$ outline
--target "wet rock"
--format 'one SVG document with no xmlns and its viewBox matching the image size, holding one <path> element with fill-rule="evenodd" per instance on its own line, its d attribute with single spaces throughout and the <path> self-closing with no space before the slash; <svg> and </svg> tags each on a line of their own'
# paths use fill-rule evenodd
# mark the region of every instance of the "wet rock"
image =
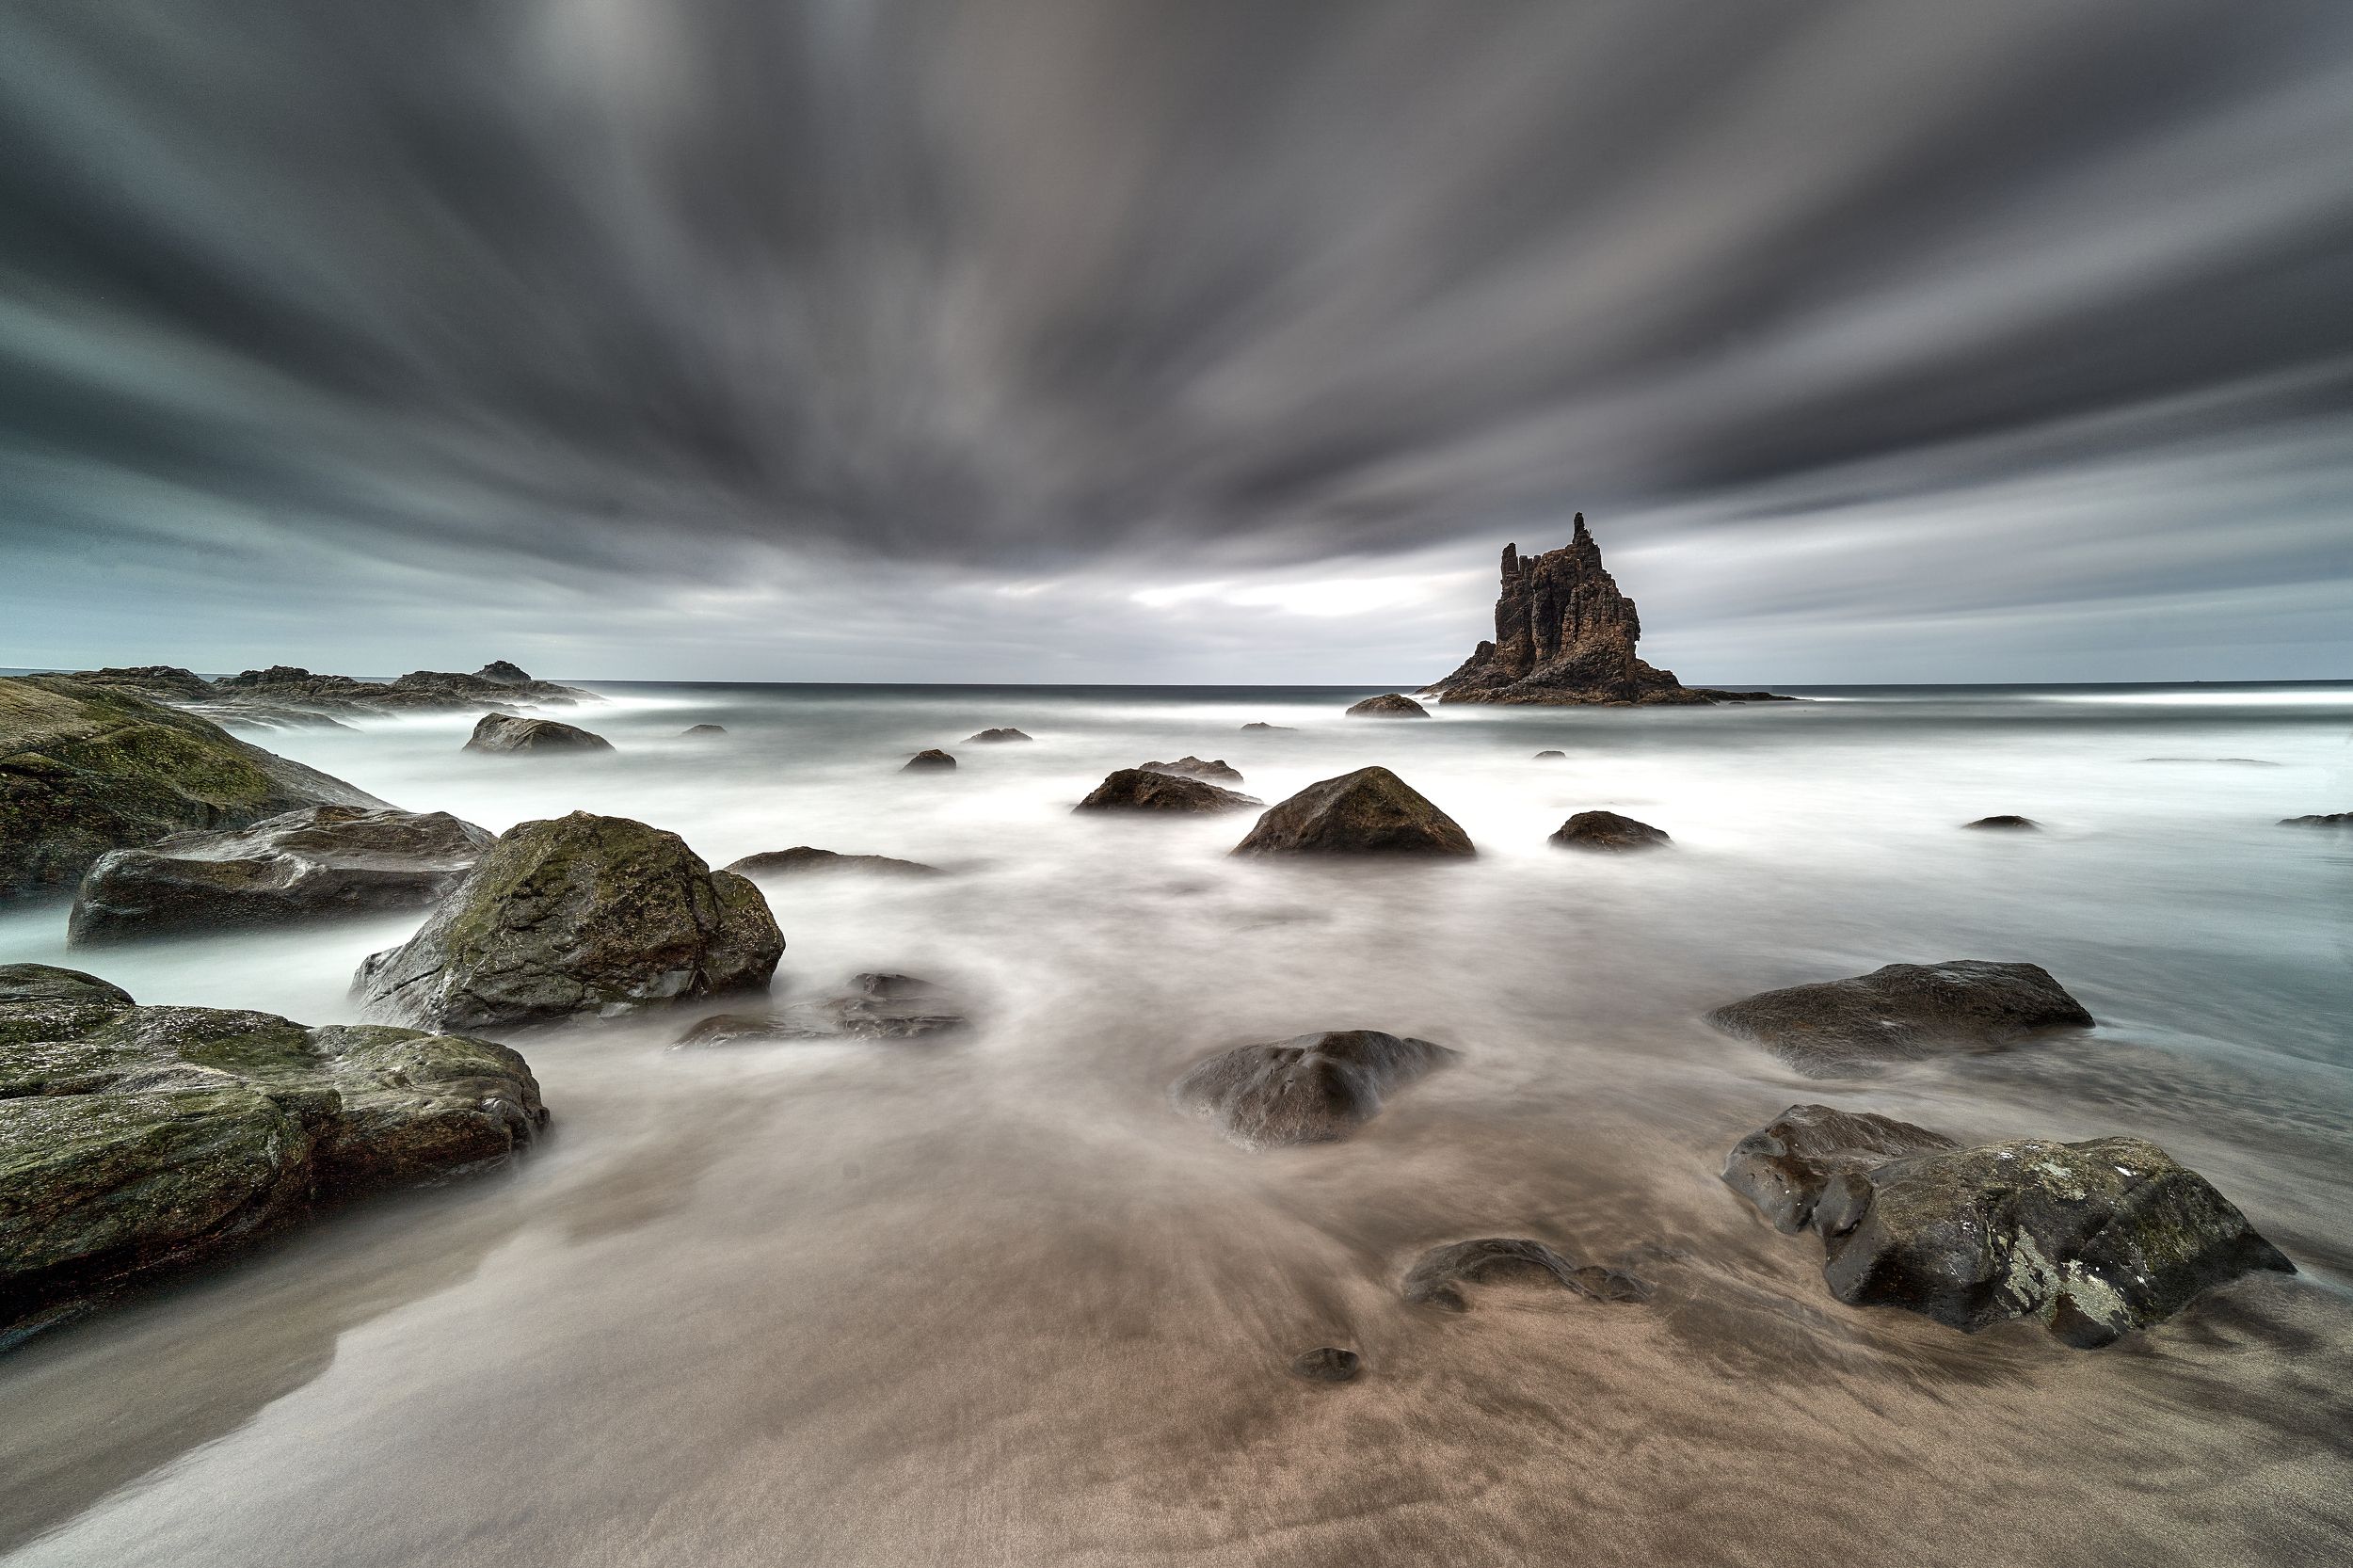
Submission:
<svg viewBox="0 0 2353 1568">
<path fill-rule="evenodd" d="M 1279 1146 L 1344 1139 L 1378 1113 L 1385 1096 L 1459 1057 L 1459 1052 L 1425 1040 L 1372 1031 L 1328 1031 L 1230 1049 L 1197 1064 L 1176 1081 L 1172 1092 L 1179 1107 L 1209 1117 L 1225 1136 L 1247 1146 Z"/>
<path fill-rule="evenodd" d="M 1266 811 L 1232 854 L 1389 854 L 1457 856 L 1474 856 L 1476 850 L 1460 825 L 1386 768 L 1374 766 L 1313 784 Z"/>
<path fill-rule="evenodd" d="M 675 1043 L 679 1048 L 847 1038 L 901 1040 L 925 1038 L 969 1030 L 971 1021 L 952 993 L 925 980 L 899 974 L 871 973 L 856 975 L 848 992 L 763 1012 L 713 1015 L 687 1029 Z"/>
<path fill-rule="evenodd" d="M 1294 727 L 1282 727 L 1260 721 L 1251 721 L 1240 727 L 1244 731 L 1270 731 L 1295 732 Z"/>
<path fill-rule="evenodd" d="M 1467 1311 L 1469 1304 L 1460 1288 L 1465 1284 L 1529 1283 L 1555 1285 L 1574 1294 L 1610 1303 L 1638 1303 L 1649 1299 L 1653 1289 L 1647 1283 L 1624 1271 L 1594 1265 L 1577 1265 L 1545 1243 L 1525 1238 L 1486 1238 L 1441 1245 L 1424 1254 L 1407 1273 L 1401 1288 L 1407 1302 L 1452 1312 Z"/>
<path fill-rule="evenodd" d="M 40 676 L 0 679 L 0 900 L 70 891 L 106 851 L 144 846 L 175 832 L 241 827 L 298 808 L 329 804 L 381 808 L 385 803 L 344 782 L 233 738 L 216 725 L 117 687 Z"/>
<path fill-rule="evenodd" d="M 1561 847 L 1601 852 L 1620 852 L 1660 848 L 1672 843 L 1670 836 L 1659 828 L 1616 813 L 1604 810 L 1590 810 L 1572 815 L 1547 840 Z"/>
<path fill-rule="evenodd" d="M 1534 760 L 1565 760 L 1566 752 L 1557 749 L 1546 749 L 1534 754 Z"/>
<path fill-rule="evenodd" d="M 486 1029 L 582 1014 L 610 1014 L 767 986 L 785 943 L 759 889 L 740 874 L 710 871 L 678 836 L 634 821 L 577 811 L 559 819 L 523 823 L 504 834 L 408 943 L 369 957 L 354 982 L 372 1016 L 438 1028 Z"/>
<path fill-rule="evenodd" d="M 1362 1369 L 1362 1359 L 1356 1352 L 1342 1348 L 1325 1346 L 1305 1352 L 1290 1361 L 1289 1369 L 1294 1375 L 1311 1382 L 1340 1384 L 1354 1381 Z"/>
<path fill-rule="evenodd" d="M 572 751 L 613 751 L 610 742 L 585 729 L 557 721 L 494 712 L 481 717 L 463 749 L 470 752 L 495 753 L 533 753 Z"/>
<path fill-rule="evenodd" d="M 473 673 L 473 679 L 505 686 L 520 686 L 534 684 L 534 679 L 519 666 L 508 661 L 497 660 L 488 664 Z"/>
<path fill-rule="evenodd" d="M 0 1348 L 88 1310 L 127 1287 L 223 1252 L 308 1216 L 316 1201 L 445 1177 L 503 1161 L 530 1144 L 547 1120 L 536 1081 L 521 1056 L 490 1042 L 380 1027 L 307 1028 L 273 1015 L 191 1007 L 138 1007 L 120 989 L 75 971 L 15 965 L 0 970 Z"/>
<path fill-rule="evenodd" d="M 2093 1027 L 2092 1016 L 2041 967 L 2026 963 L 1950 961 L 1933 965 L 1892 964 L 1864 976 L 1761 993 L 1710 1013 L 1708 1022 L 1724 1032 L 1758 1043 L 1801 1071 L 1820 1077 L 1866 1070 L 1877 1064 L 1950 1052 L 1993 1049 L 2054 1029 Z"/>
<path fill-rule="evenodd" d="M 1073 809 L 1077 811 L 1134 811 L 1210 813 L 1263 807 L 1261 800 L 1191 777 L 1142 768 L 1115 770 Z"/>
<path fill-rule="evenodd" d="M 998 744 L 1020 742 L 1031 742 L 1033 738 L 1015 728 L 997 728 L 985 729 L 967 738 L 967 744 Z"/>
<path fill-rule="evenodd" d="M 728 732 L 723 726 L 710 723 L 701 723 L 690 727 L 681 732 L 681 739 L 708 739 L 727 736 Z"/>
<path fill-rule="evenodd" d="M 805 845 L 748 856 L 728 865 L 724 870 L 743 876 L 775 876 L 853 872 L 905 876 L 933 876 L 944 874 L 938 868 L 918 862 L 873 855 L 847 855 Z"/>
<path fill-rule="evenodd" d="M 1138 765 L 1144 770 L 1235 784 L 1244 782 L 1242 774 L 1222 760 L 1205 760 L 1188 755 L 1171 762 L 1148 761 Z"/>
<path fill-rule="evenodd" d="M 1427 710 L 1411 698 L 1396 692 L 1363 699 L 1345 710 L 1347 716 L 1391 717 L 1429 717 Z"/>
<path fill-rule="evenodd" d="M 217 703 L 357 713 L 446 711 L 531 703 L 565 705 L 598 699 L 590 692 L 533 679 L 509 663 L 496 662 L 474 674 L 414 670 L 387 683 L 316 673 L 301 667 L 281 665 L 224 677 L 213 684 L 212 699 Z"/>
<path fill-rule="evenodd" d="M 2353 828 L 2353 811 L 2337 813 L 2306 815 L 2281 820 L 2280 825 L 2338 829 Z"/>
<path fill-rule="evenodd" d="M 1726 1177 L 1744 1162 L 1740 1148 L 1778 1142 L 1785 1165 L 1823 1174 L 1822 1186 L 1803 1220 L 1826 1243 L 1824 1278 L 1834 1297 L 1851 1305 L 1897 1305 L 1970 1333 L 2010 1319 L 2032 1318 L 2067 1344 L 2092 1349 L 2170 1317 L 2205 1289 L 2256 1271 L 2294 1272 L 2294 1266 L 2203 1178 L 2143 1139 L 2115 1136 L 2072 1144 L 2027 1139 L 1963 1148 L 1907 1124 L 1799 1106 L 1735 1150 Z M 1767 1200 L 1775 1199 L 1774 1178 L 1768 1173 L 1760 1182 Z"/>
<path fill-rule="evenodd" d="M 1734 1146 L 1721 1176 L 1781 1231 L 1793 1234 L 1809 1226 L 1824 1192 L 1836 1183 L 1842 1190 L 1881 1164 L 1904 1156 L 1956 1147 L 1953 1140 L 1912 1124 L 1871 1112 L 1849 1112 L 1819 1105 L 1795 1105 Z"/>
<path fill-rule="evenodd" d="M 951 755 L 937 748 L 930 748 L 911 756 L 900 771 L 945 771 L 956 769 L 956 760 Z"/>
<path fill-rule="evenodd" d="M 144 849 L 112 851 L 101 857 L 81 884 L 68 926 L 71 943 L 91 944 L 168 933 L 279 924 L 335 916 L 431 904 L 456 886 L 495 840 L 489 832 L 443 813 L 410 813 L 389 808 L 319 806 L 277 816 L 243 829 L 172 835 Z"/>
<path fill-rule="evenodd" d="M 1978 819 L 1964 824 L 1967 829 L 1993 831 L 2039 831 L 2041 825 L 2032 819 L 2013 814 L 2000 814 Z"/>
</svg>

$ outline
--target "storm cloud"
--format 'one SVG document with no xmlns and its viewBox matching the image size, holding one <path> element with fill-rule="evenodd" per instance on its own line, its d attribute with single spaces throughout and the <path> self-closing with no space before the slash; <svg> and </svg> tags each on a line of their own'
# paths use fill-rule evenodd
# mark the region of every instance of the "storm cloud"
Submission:
<svg viewBox="0 0 2353 1568">
<path fill-rule="evenodd" d="M 0 11 L 0 598 L 16 628 L 0 661 L 414 665 L 455 639 L 579 674 L 840 679 L 1430 679 L 1478 635 L 1501 540 L 1546 547 L 1583 508 L 1643 607 L 1659 660 L 1705 680 L 2345 675 L 2353 640 L 2353 7 L 2124 0 L 1660 5 L 1095 0 L 417 0 L 379 7 L 245 0 L 19 0 Z"/>
</svg>

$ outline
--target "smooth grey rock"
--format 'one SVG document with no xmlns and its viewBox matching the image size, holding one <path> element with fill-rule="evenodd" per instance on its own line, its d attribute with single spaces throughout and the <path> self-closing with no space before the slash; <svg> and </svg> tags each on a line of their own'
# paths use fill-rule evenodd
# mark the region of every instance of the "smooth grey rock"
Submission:
<svg viewBox="0 0 2353 1568">
<path fill-rule="evenodd" d="M 587 730 L 557 721 L 497 712 L 482 716 L 463 749 L 473 752 L 504 754 L 614 750 L 610 742 Z"/>
</svg>

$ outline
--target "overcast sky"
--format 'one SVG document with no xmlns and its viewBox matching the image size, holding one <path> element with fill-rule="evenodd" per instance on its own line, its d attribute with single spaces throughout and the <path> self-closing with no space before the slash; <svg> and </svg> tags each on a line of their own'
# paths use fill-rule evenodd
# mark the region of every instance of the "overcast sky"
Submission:
<svg viewBox="0 0 2353 1568">
<path fill-rule="evenodd" d="M 2344 0 L 1589 3 L 1578 0 L 8 0 L 0 23 L 0 664 L 302 664 L 371 674 L 507 657 L 556 677 L 1410 683 L 1442 676 L 1488 631 L 1497 551 L 1558 546 L 1580 508 L 1643 616 L 1651 660 L 1705 683 L 2353 677 L 2353 5 Z"/>
</svg>

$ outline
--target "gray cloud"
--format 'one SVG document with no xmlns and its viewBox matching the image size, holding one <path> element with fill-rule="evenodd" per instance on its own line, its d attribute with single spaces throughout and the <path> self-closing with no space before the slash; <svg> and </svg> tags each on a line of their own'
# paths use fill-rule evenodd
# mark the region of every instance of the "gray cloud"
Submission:
<svg viewBox="0 0 2353 1568">
<path fill-rule="evenodd" d="M 2353 632 L 2282 648 L 2249 627 L 2263 599 L 2346 585 L 2353 359 L 2353 8 L 2126 0 L 1674 5 L 1060 0 L 440 0 L 333 8 L 258 0 L 17 0 L 0 26 L 0 522 L 26 662 L 70 662 L 174 634 L 176 663 L 274 639 L 389 653 L 399 626 L 352 631 L 355 616 L 406 616 L 410 637 L 486 615 L 611 673 L 721 674 L 661 629 L 700 615 L 794 674 L 918 673 L 940 626 L 991 648 L 990 673 L 1071 679 L 1093 647 L 1103 679 L 1290 673 L 1397 678 L 1406 655 L 1449 666 L 1482 617 L 1491 549 L 1584 507 L 1646 568 L 1645 619 L 1720 677 L 1832 679 L 1955 657 L 1979 675 L 2148 641 L 2091 606 L 2174 600 L 2222 673 L 2279 673 L 2265 660 L 2345 658 Z M 1429 574 L 1420 598 L 1297 586 Z M 121 601 L 71 628 L 57 603 L 91 593 Z M 1326 613 L 1354 592 L 1379 628 Z M 1225 582 L 1155 605 L 1135 593 Z"/>
</svg>

